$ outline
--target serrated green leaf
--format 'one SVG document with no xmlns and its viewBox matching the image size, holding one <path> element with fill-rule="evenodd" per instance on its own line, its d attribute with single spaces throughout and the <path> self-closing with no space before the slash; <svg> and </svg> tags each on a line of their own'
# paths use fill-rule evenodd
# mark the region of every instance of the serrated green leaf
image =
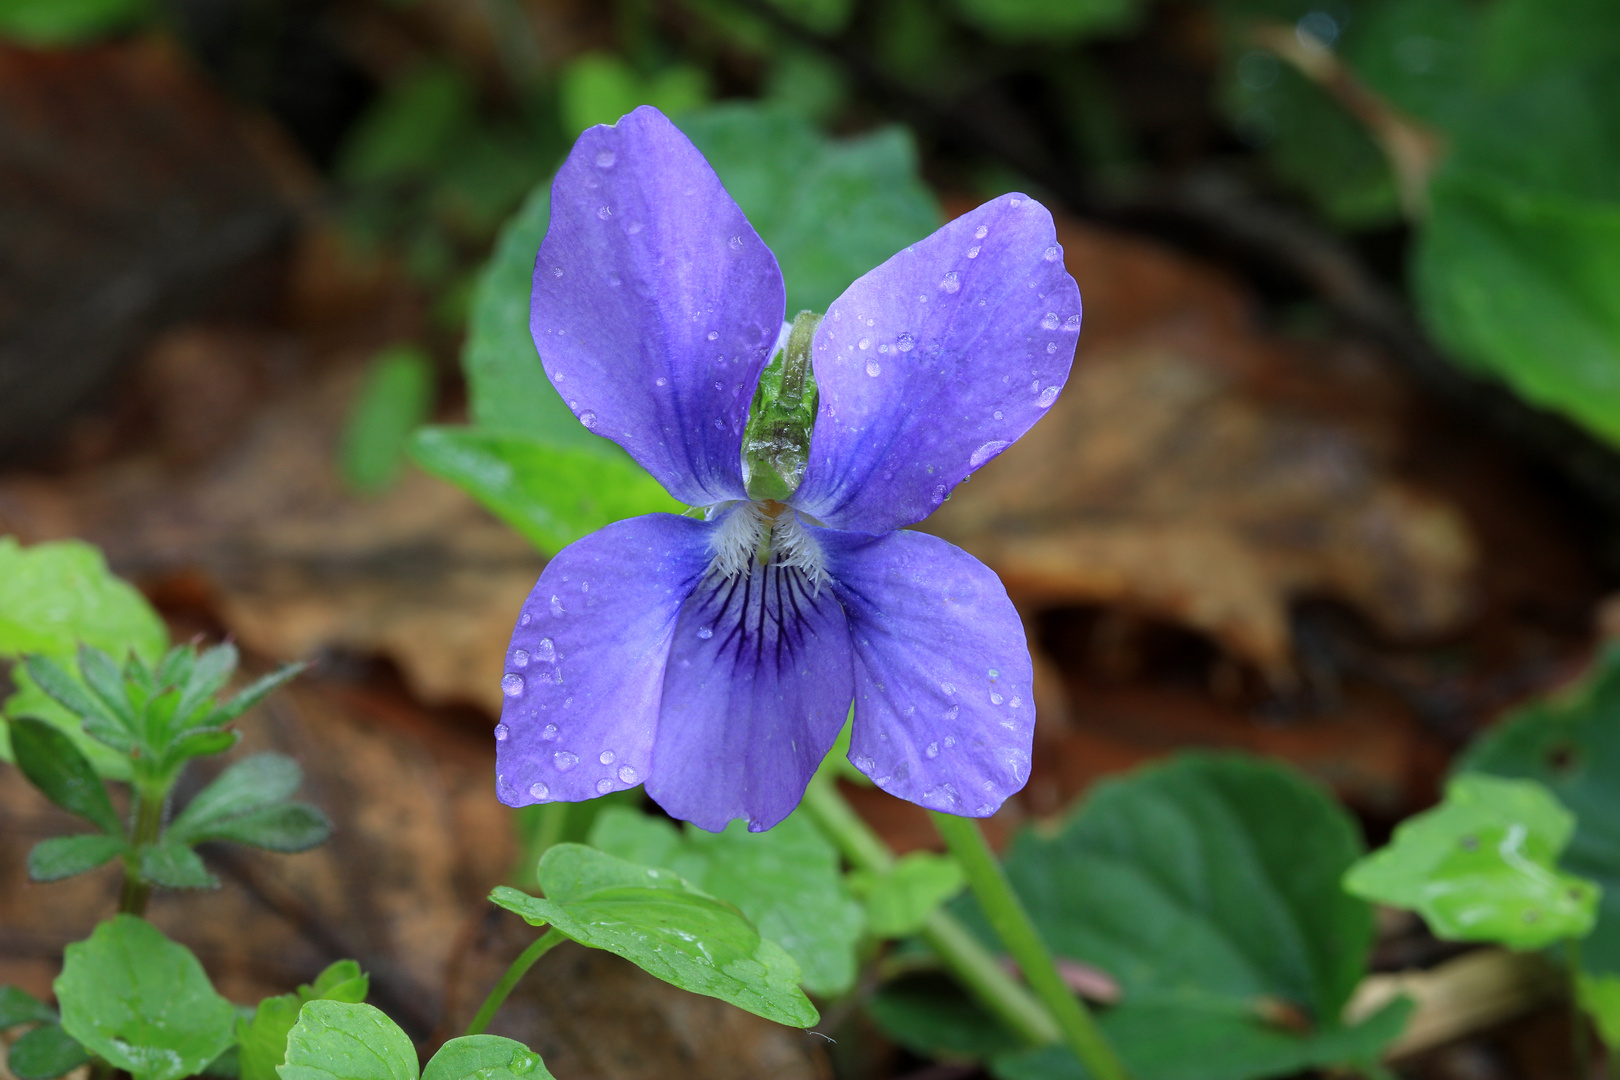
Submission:
<svg viewBox="0 0 1620 1080">
<path fill-rule="evenodd" d="M 434 375 L 430 358 L 415 346 L 394 346 L 375 357 L 346 422 L 339 456 L 345 478 L 358 492 L 380 492 L 393 484 L 399 473 L 411 433 L 427 419 L 433 405 Z"/>
<path fill-rule="evenodd" d="M 184 686 L 194 669 L 197 657 L 194 646 L 190 644 L 181 644 L 173 647 L 163 656 L 154 670 L 154 683 L 165 687 Z"/>
<path fill-rule="evenodd" d="M 240 741 L 240 733 L 234 730 L 205 729 L 184 734 L 170 745 L 163 757 L 165 767 L 172 767 L 192 758 L 215 755 L 227 752 Z"/>
<path fill-rule="evenodd" d="M 614 952 L 661 979 L 685 990 L 719 998 L 778 1023 L 802 1027 L 815 1023 L 819 1015 L 800 989 L 798 964 L 777 945 L 763 938 L 738 909 L 695 888 L 671 871 L 636 865 L 583 845 L 561 843 L 549 849 L 541 860 L 538 878 L 547 898 L 536 898 L 507 887 L 496 888 L 490 900 L 536 925 L 548 924 L 579 944 Z"/>
<path fill-rule="evenodd" d="M 624 454 L 610 456 L 583 449 L 554 447 L 524 436 L 468 428 L 426 427 L 416 432 L 410 443 L 411 458 L 426 471 L 458 485 L 542 550 L 554 552 L 583 536 L 622 518 L 657 512 L 679 513 L 685 508 Z"/>
<path fill-rule="evenodd" d="M 48 1023 L 26 1032 L 11 1045 L 7 1054 L 6 1067 L 19 1080 L 53 1080 L 90 1060 L 91 1055 L 56 1023 Z"/>
<path fill-rule="evenodd" d="M 226 685 L 239 662 L 238 651 L 233 644 L 226 642 L 202 652 L 196 659 L 184 683 L 175 714 L 183 720 L 193 717 L 213 696 Z"/>
<path fill-rule="evenodd" d="M 18 767 L 31 782 L 56 805 L 89 820 L 110 835 L 124 836 L 123 826 L 112 806 L 102 781 L 73 741 L 57 728 L 40 720 L 23 718 L 11 721 L 12 744 Z"/>
<path fill-rule="evenodd" d="M 254 681 L 233 697 L 217 706 L 203 721 L 199 721 L 199 726 L 219 727 L 229 723 L 266 698 L 276 689 L 301 673 L 307 665 L 301 662 L 286 665 Z"/>
<path fill-rule="evenodd" d="M 16 986 L 6 985 L 0 987 L 0 1031 L 26 1023 L 54 1023 L 57 1019 L 56 1012 L 37 998 Z"/>
<path fill-rule="evenodd" d="M 1598 655 L 1588 673 L 1563 691 L 1521 706 L 1474 743 L 1457 768 L 1497 776 L 1532 779 L 1544 785 L 1576 817 L 1576 831 L 1560 862 L 1565 870 L 1596 881 L 1603 888 L 1595 929 L 1581 944 L 1582 965 L 1593 975 L 1620 975 L 1620 811 L 1613 794 L 1620 789 L 1620 646 L 1609 645 Z"/>
<path fill-rule="evenodd" d="M 290 797 L 302 783 L 302 769 L 293 758 L 278 753 L 267 752 L 252 755 L 229 766 L 191 800 L 169 825 L 168 835 L 189 842 L 196 842 L 202 830 L 222 820 L 279 803 Z"/>
<path fill-rule="evenodd" d="M 31 879 L 38 882 L 56 881 L 95 869 L 122 854 L 128 846 L 123 838 L 101 834 L 86 834 L 50 838 L 35 845 L 28 856 L 28 871 Z"/>
<path fill-rule="evenodd" d="M 88 692 L 83 684 L 49 656 L 42 654 L 31 654 L 24 657 L 23 668 L 35 687 L 72 716 L 75 721 L 99 718 L 123 727 L 129 727 L 127 722 L 122 723 L 94 696 Z M 12 715 L 22 715 L 13 711 Z"/>
<path fill-rule="evenodd" d="M 305 1003 L 287 1040 L 286 1063 L 276 1069 L 281 1080 L 418 1080 L 418 1065 L 414 1046 L 402 1030 L 380 1010 L 365 1004 L 318 1000 Z"/>
<path fill-rule="evenodd" d="M 476 1035 L 449 1040 L 434 1056 L 423 1070 L 422 1080 L 556 1080 L 538 1055 L 519 1042 L 498 1036 Z"/>
<path fill-rule="evenodd" d="M 1442 805 L 1399 824 L 1390 845 L 1360 860 L 1345 876 L 1345 889 L 1364 898 L 1420 912 L 1434 934 L 1442 939 L 1495 942 L 1517 949 L 1534 949 L 1587 934 L 1595 923 L 1598 889 L 1592 882 L 1557 871 L 1557 860 L 1573 832 L 1576 821 L 1541 784 L 1527 780 L 1506 780 L 1481 774 L 1464 774 L 1449 781 Z"/>
<path fill-rule="evenodd" d="M 83 682 L 96 697 L 106 714 L 120 721 L 133 731 L 135 717 L 128 694 L 125 689 L 124 676 L 116 661 L 105 652 L 87 644 L 81 644 L 78 651 L 78 663 Z M 59 702 L 68 706 L 68 701 L 58 698 Z"/>
<path fill-rule="evenodd" d="M 965 880 L 960 865 L 952 858 L 928 852 L 911 852 L 899 859 L 891 870 L 884 874 L 857 872 L 850 875 L 850 889 L 864 902 L 868 932 L 877 937 L 902 937 L 917 933 L 936 909 L 962 890 Z"/>
<path fill-rule="evenodd" d="M 53 983 L 65 1030 L 87 1049 L 139 1080 L 175 1080 L 197 1073 L 232 1043 L 236 1009 L 214 990 L 203 968 L 189 949 L 171 941 L 144 920 L 120 914 L 98 926 L 89 939 L 66 947 L 63 971 Z"/>
<path fill-rule="evenodd" d="M 1119 981 L 1122 999 L 1098 1020 L 1136 1080 L 1247 1080 L 1373 1060 L 1403 1024 L 1408 1002 L 1350 1028 L 1340 1020 L 1344 1005 L 1363 975 L 1373 930 L 1370 906 L 1340 889 L 1339 878 L 1362 850 L 1356 826 L 1330 796 L 1283 766 L 1245 757 L 1186 754 L 1165 764 L 1097 785 L 1057 833 L 1019 832 L 1006 858 L 1007 873 L 1052 953 L 1099 968 Z M 996 1057 L 992 1068 L 1007 1080 L 1080 1075 L 1067 1049 L 1055 1048 L 1039 1054 Z M 970 897 L 951 905 L 988 943 L 994 939 Z M 1280 1014 L 1305 1023 L 1304 1032 L 1277 1022 Z"/>
<path fill-rule="evenodd" d="M 751 834 L 740 821 L 718 834 L 692 828 L 678 831 L 666 823 L 625 808 L 604 810 L 592 828 L 589 843 L 611 854 L 641 865 L 670 868 L 695 887 L 736 906 L 752 922 L 762 937 L 781 946 L 800 965 L 802 985 L 811 993 L 841 995 L 853 986 L 856 974 L 855 947 L 862 928 L 861 910 L 842 885 L 838 853 L 806 816 L 797 812 L 770 830 Z"/>
<path fill-rule="evenodd" d="M 185 889 L 218 888 L 219 880 L 207 870 L 200 857 L 191 848 L 180 842 L 166 840 L 162 843 L 144 846 L 139 852 L 139 871 L 142 877 L 151 882 L 168 888 Z"/>
<path fill-rule="evenodd" d="M 324 843 L 331 833 L 331 823 L 319 809 L 304 803 L 289 803 L 269 807 L 217 822 L 198 834 L 198 840 L 220 840 L 238 843 L 284 853 L 294 853 L 304 851 Z"/>
</svg>

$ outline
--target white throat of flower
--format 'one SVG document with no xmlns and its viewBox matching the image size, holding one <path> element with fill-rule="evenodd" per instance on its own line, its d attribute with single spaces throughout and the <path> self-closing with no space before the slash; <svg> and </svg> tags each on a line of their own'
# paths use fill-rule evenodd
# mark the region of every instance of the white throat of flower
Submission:
<svg viewBox="0 0 1620 1080">
<path fill-rule="evenodd" d="M 728 578 L 751 572 L 754 560 L 762 566 L 773 565 L 798 569 L 817 593 L 828 579 L 823 551 L 792 509 L 781 503 L 766 501 L 738 501 L 714 507 L 710 512 L 711 520 L 717 517 L 720 522 L 712 543 L 714 555 L 710 570 Z"/>
</svg>

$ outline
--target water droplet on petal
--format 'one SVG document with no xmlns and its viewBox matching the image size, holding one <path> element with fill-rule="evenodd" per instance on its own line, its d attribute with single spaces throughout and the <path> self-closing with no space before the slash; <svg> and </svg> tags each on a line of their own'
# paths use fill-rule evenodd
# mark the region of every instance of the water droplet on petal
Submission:
<svg viewBox="0 0 1620 1080">
<path fill-rule="evenodd" d="M 1014 197 L 1009 200 L 1009 205 L 1014 208 L 1016 208 L 1022 205 L 1022 201 L 1019 197 Z"/>
<path fill-rule="evenodd" d="M 955 691 L 954 685 L 949 683 L 941 683 L 940 686 L 941 691 L 948 696 L 950 695 L 954 695 Z"/>
<path fill-rule="evenodd" d="M 516 673 L 506 673 L 501 680 L 502 691 L 506 696 L 515 697 L 522 694 L 524 687 L 524 679 Z"/>
<path fill-rule="evenodd" d="M 558 735 L 558 729 L 556 724 L 546 724 L 541 732 L 541 739 L 544 741 L 552 741 L 556 739 Z"/>
<path fill-rule="evenodd" d="M 586 410 L 579 415 L 580 422 L 588 429 L 593 429 L 597 421 L 597 415 L 592 411 Z"/>
<path fill-rule="evenodd" d="M 880 375 L 881 371 L 881 367 L 879 363 L 875 361 L 869 361 L 865 366 L 866 373 L 872 377 L 876 377 Z"/>
<path fill-rule="evenodd" d="M 1057 246 L 1050 246 L 1045 249 L 1043 256 L 1044 260 L 1048 262 L 1054 262 L 1058 260 L 1059 256 L 1059 252 Z"/>
<path fill-rule="evenodd" d="M 997 420 L 1003 419 L 1003 413 L 1000 409 L 993 412 L 993 418 Z"/>
<path fill-rule="evenodd" d="M 1049 355 L 1057 352 L 1058 346 L 1054 340 L 1053 342 L 1047 342 L 1046 351 Z"/>
<path fill-rule="evenodd" d="M 710 640 L 713 636 L 713 629 L 707 626 L 698 628 L 697 635 L 701 640 Z"/>
<path fill-rule="evenodd" d="M 632 235 L 638 234 L 644 228 L 641 222 L 631 222 L 627 227 L 627 232 Z"/>
<path fill-rule="evenodd" d="M 858 342 L 858 349 L 865 350 L 869 348 L 871 343 L 870 339 L 863 337 Z"/>
<path fill-rule="evenodd" d="M 862 755 L 858 755 L 852 761 L 858 769 L 863 772 L 870 772 L 875 766 L 875 762 L 869 757 Z"/>
<path fill-rule="evenodd" d="M 616 162 L 616 156 L 615 152 L 609 149 L 605 149 L 598 152 L 595 158 L 596 165 L 601 168 L 611 168 Z"/>
<path fill-rule="evenodd" d="M 524 668 L 530 663 L 530 654 L 522 649 L 515 649 L 512 654 L 512 659 L 513 665 L 519 668 Z"/>
<path fill-rule="evenodd" d="M 531 785 L 529 790 L 531 795 L 537 799 L 549 799 L 550 793 L 548 785 L 542 782 L 536 782 Z"/>
<path fill-rule="evenodd" d="M 743 248 L 743 243 L 741 236 L 732 236 L 728 242 L 729 246 L 732 250 L 739 251 Z"/>
<path fill-rule="evenodd" d="M 717 430 L 725 430 L 726 425 L 724 419 L 720 417 L 716 417 L 714 420 L 714 425 Z"/>
<path fill-rule="evenodd" d="M 1009 707 L 1015 709 L 1020 707 L 1022 703 L 1020 697 L 1014 696 L 1009 703 Z"/>
<path fill-rule="evenodd" d="M 974 245 L 967 250 L 967 258 L 972 259 L 976 258 L 981 249 L 979 245 Z"/>
<path fill-rule="evenodd" d="M 910 352 L 914 347 L 915 343 L 915 339 L 911 333 L 902 333 L 897 339 L 895 347 L 901 352 Z"/>
<path fill-rule="evenodd" d="M 576 765 L 578 761 L 577 755 L 567 751 L 557 751 L 553 757 L 553 761 L 556 768 L 560 771 L 567 771 Z"/>
<path fill-rule="evenodd" d="M 666 386 L 668 382 L 667 378 L 663 377 L 660 377 L 655 380 L 655 385 L 661 387 Z"/>
<path fill-rule="evenodd" d="M 959 291 L 960 287 L 959 277 L 956 271 L 949 271 L 944 276 L 940 284 L 940 288 L 945 292 L 949 294 L 954 294 Z"/>
<path fill-rule="evenodd" d="M 939 744 L 936 742 L 932 742 L 927 747 L 924 754 L 930 759 L 936 758 L 939 753 Z"/>
<path fill-rule="evenodd" d="M 509 727 L 504 723 L 498 723 L 494 729 L 494 736 L 497 741 L 505 741 L 509 735 Z"/>
<path fill-rule="evenodd" d="M 552 640 L 548 638 L 544 638 L 537 644 L 535 652 L 535 656 L 543 662 L 554 662 L 556 658 L 556 653 L 554 644 Z"/>
<path fill-rule="evenodd" d="M 1042 408 L 1048 408 L 1055 403 L 1061 391 L 1059 387 L 1054 385 L 1046 388 L 1042 391 L 1037 399 L 1037 405 Z"/>
<path fill-rule="evenodd" d="M 558 596 L 554 595 L 550 599 L 549 606 L 554 616 L 560 616 L 564 614 L 564 611 Z"/>
<path fill-rule="evenodd" d="M 623 765 L 618 769 L 617 774 L 622 782 L 626 784 L 634 784 L 639 776 L 636 771 L 631 765 Z"/>
<path fill-rule="evenodd" d="M 560 267 L 553 267 L 551 272 L 554 277 L 559 278 L 564 275 L 564 270 Z"/>
<path fill-rule="evenodd" d="M 719 335 L 717 331 L 712 330 L 706 336 L 708 341 L 716 341 Z"/>
<path fill-rule="evenodd" d="M 974 235 L 976 239 L 983 239 L 987 236 L 988 228 L 984 225 L 980 225 L 976 230 Z"/>
<path fill-rule="evenodd" d="M 1064 322 L 1064 329 L 1072 331 L 1079 331 L 1081 324 L 1081 317 L 1078 313 L 1068 317 Z"/>
<path fill-rule="evenodd" d="M 1042 327 L 1049 330 L 1056 330 L 1061 326 L 1058 314 L 1054 312 L 1046 313 L 1041 322 Z"/>
<path fill-rule="evenodd" d="M 612 208 L 608 205 L 604 205 L 599 207 L 596 211 L 598 218 L 605 221 L 612 216 Z"/>
<path fill-rule="evenodd" d="M 519 623 L 520 626 L 528 626 L 532 620 L 532 616 L 527 612 L 523 612 L 520 616 Z"/>
<path fill-rule="evenodd" d="M 603 778 L 597 782 L 596 789 L 598 793 L 604 795 L 610 792 L 613 788 L 613 781 L 607 778 Z"/>
<path fill-rule="evenodd" d="M 994 440 L 981 445 L 970 457 L 970 467 L 977 468 L 981 466 L 1008 446 L 1011 442 L 1003 440 Z"/>
<path fill-rule="evenodd" d="M 954 747 L 956 741 L 954 736 L 947 736 L 944 740 L 944 746 L 948 749 Z"/>
<path fill-rule="evenodd" d="M 990 695 L 990 700 L 992 704 L 999 705 L 1003 703 L 1003 697 L 998 693 L 992 691 Z"/>
<path fill-rule="evenodd" d="M 599 756 L 599 762 L 604 765 L 612 764 L 616 756 L 612 750 L 604 750 Z"/>
</svg>

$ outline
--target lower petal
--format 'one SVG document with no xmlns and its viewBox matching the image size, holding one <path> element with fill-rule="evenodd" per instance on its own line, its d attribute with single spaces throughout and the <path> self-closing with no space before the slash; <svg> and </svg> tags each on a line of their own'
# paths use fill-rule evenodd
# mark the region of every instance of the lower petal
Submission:
<svg viewBox="0 0 1620 1080">
<path fill-rule="evenodd" d="M 924 807 L 966 816 L 988 816 L 1027 782 L 1033 733 L 1032 667 L 1021 621 L 996 574 L 972 556 L 935 536 L 901 531 L 880 536 L 816 529 L 826 555 L 828 569 L 848 619 L 855 656 L 855 701 L 850 760 L 883 790 Z"/>
<path fill-rule="evenodd" d="M 672 515 L 656 514 L 617 522 L 563 549 L 550 561 L 524 605 L 509 646 L 502 685 L 505 696 L 497 737 L 497 796 L 510 807 L 549 801 L 579 801 L 644 782 L 649 772 L 666 663 L 679 612 L 709 563 L 712 525 Z"/>
<path fill-rule="evenodd" d="M 714 572 L 699 585 L 681 611 L 671 647 L 647 793 L 670 814 L 714 832 L 735 818 L 746 818 L 754 831 L 770 828 L 794 810 L 817 766 L 835 741 L 847 715 L 854 685 L 849 634 L 841 607 L 829 587 L 817 588 L 797 567 L 754 563 L 730 577 Z"/>
</svg>

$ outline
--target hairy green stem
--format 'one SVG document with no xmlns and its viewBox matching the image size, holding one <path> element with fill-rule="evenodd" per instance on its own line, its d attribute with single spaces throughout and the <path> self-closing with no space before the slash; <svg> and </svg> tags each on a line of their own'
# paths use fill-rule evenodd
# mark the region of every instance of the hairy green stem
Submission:
<svg viewBox="0 0 1620 1080">
<path fill-rule="evenodd" d="M 1060 1041 L 1061 1031 L 1044 1007 L 1000 966 L 995 957 L 955 918 L 942 909 L 934 911 L 920 935 L 972 997 L 1007 1028 L 1031 1044 L 1042 1045 Z M 852 809 L 829 777 L 819 776 L 812 781 L 803 800 L 804 807 L 853 867 L 875 873 L 886 873 L 895 863 L 895 855 Z"/>
<path fill-rule="evenodd" d="M 1054 960 L 988 844 L 977 820 L 929 811 L 936 828 L 962 867 L 968 883 L 996 934 L 1021 969 L 1032 990 L 1057 1021 L 1064 1042 L 1096 1080 L 1125 1080 L 1128 1073 L 1079 997 L 1065 985 Z"/>
<path fill-rule="evenodd" d="M 498 1009 L 525 973 L 548 951 L 566 939 L 562 933 L 552 927 L 516 958 L 502 977 L 492 989 L 465 1031 L 466 1036 L 482 1034 L 490 1023 Z"/>
<path fill-rule="evenodd" d="M 141 849 L 146 845 L 156 843 L 162 832 L 164 807 L 168 791 L 148 790 L 137 784 L 132 787 L 133 809 L 132 847 L 125 857 L 125 876 L 121 892 L 119 908 L 120 913 L 143 916 L 151 893 L 151 883 L 141 875 L 139 864 Z"/>
</svg>

